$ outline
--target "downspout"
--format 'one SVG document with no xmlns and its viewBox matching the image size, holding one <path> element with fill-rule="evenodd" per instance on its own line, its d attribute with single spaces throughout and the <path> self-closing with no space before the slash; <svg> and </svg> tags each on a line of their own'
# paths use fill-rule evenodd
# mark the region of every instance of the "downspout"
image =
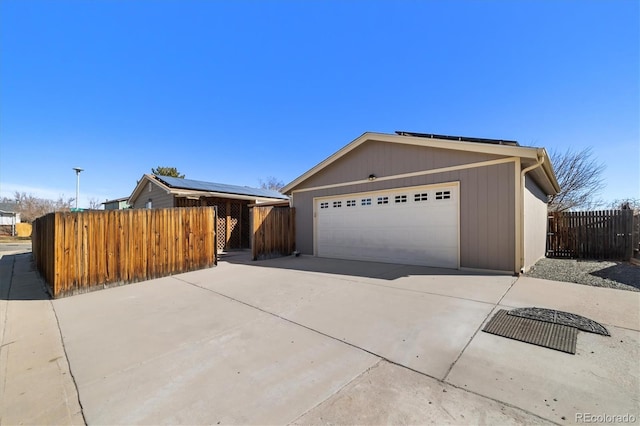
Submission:
<svg viewBox="0 0 640 426">
<path fill-rule="evenodd" d="M 525 228 L 524 216 L 525 190 L 525 175 L 529 172 L 537 168 L 542 166 L 544 162 L 544 155 L 541 155 L 538 151 L 538 159 L 536 163 L 526 168 L 521 171 L 520 182 L 521 186 L 520 191 L 521 197 L 521 201 L 519 218 L 520 224 L 520 233 L 519 237 L 520 253 L 519 269 L 521 274 L 525 272 L 524 269 L 525 257 L 524 252 L 525 244 L 524 240 Z"/>
</svg>

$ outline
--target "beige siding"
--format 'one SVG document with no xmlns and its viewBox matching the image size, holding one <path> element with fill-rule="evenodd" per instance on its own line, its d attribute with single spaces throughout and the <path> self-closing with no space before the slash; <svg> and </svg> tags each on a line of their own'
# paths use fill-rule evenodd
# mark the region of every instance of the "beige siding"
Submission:
<svg viewBox="0 0 640 426">
<path fill-rule="evenodd" d="M 317 197 L 448 182 L 460 181 L 460 267 L 508 271 L 513 271 L 515 254 L 515 164 L 511 162 L 497 165 L 398 179 L 293 193 L 293 204 L 296 209 L 296 246 L 302 253 L 313 254 L 313 198 Z M 351 153 L 339 160 L 340 164 L 333 170 L 341 176 L 333 176 L 326 170 L 303 184 L 298 189 L 333 183 L 362 179 L 364 174 L 389 175 L 489 160 L 495 157 L 482 154 L 454 152 L 418 147 L 418 151 L 400 149 L 407 157 L 386 150 L 388 144 L 377 144 L 381 151 L 369 150 Z M 390 164 L 382 171 L 368 171 L 360 165 L 367 163 L 374 164 L 377 160 L 369 156 L 379 157 Z M 429 158 L 428 152 L 439 159 L 431 161 L 429 167 L 418 168 L 414 158 Z M 396 149 L 406 147 L 401 145 L 393 145 Z"/>
<path fill-rule="evenodd" d="M 525 178 L 524 203 L 524 265 L 525 271 L 529 270 L 539 259 L 545 257 L 546 249 L 547 217 L 547 196 L 527 174 Z"/>
<path fill-rule="evenodd" d="M 298 189 L 360 180 L 365 179 L 371 174 L 381 177 L 434 169 L 502 158 L 496 155 L 475 153 L 449 150 L 375 141 L 368 141 L 308 179 Z"/>
<path fill-rule="evenodd" d="M 174 207 L 174 200 L 173 195 L 169 194 L 162 188 L 155 184 L 151 183 L 151 192 L 148 188 L 149 183 L 146 183 L 138 198 L 133 201 L 132 208 L 145 208 L 147 203 L 151 198 L 152 202 L 152 208 L 169 208 Z"/>
</svg>

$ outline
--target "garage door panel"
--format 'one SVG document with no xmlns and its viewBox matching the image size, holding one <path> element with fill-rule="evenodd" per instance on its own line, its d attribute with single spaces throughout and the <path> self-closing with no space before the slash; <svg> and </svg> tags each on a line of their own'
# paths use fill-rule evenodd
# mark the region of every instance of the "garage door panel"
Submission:
<svg viewBox="0 0 640 426">
<path fill-rule="evenodd" d="M 454 268 L 458 267 L 458 186 L 420 187 L 362 194 L 351 194 L 315 200 L 317 256 L 327 257 L 449 267 Z"/>
</svg>

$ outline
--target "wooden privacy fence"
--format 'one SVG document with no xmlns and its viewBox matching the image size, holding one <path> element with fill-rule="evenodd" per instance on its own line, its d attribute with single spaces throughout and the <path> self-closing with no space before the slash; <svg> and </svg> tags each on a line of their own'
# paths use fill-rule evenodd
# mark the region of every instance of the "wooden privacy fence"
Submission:
<svg viewBox="0 0 640 426">
<path fill-rule="evenodd" d="M 628 260 L 633 256 L 633 237 L 634 215 L 632 210 L 606 210 L 604 211 L 563 212 L 549 212 L 548 220 L 547 257 L 564 258 L 607 259 Z"/>
<path fill-rule="evenodd" d="M 265 259 L 273 257 L 290 255 L 295 249 L 295 209 L 290 207 L 270 206 L 260 207 L 256 206 L 251 209 L 250 219 L 251 217 L 252 255 L 253 260 Z"/>
<path fill-rule="evenodd" d="M 63 212 L 51 213 L 34 221 L 32 237 L 33 254 L 37 268 L 52 290 L 54 298 L 88 291 L 97 287 L 130 283 L 213 266 L 216 262 L 215 210 L 211 207 L 188 208 L 111 210 L 73 213 Z"/>
</svg>

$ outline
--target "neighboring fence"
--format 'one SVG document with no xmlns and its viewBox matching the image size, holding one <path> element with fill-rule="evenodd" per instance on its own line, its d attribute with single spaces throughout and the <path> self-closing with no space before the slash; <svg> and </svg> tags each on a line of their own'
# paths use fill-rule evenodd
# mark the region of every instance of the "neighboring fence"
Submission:
<svg viewBox="0 0 640 426">
<path fill-rule="evenodd" d="M 270 206 L 260 207 L 256 206 L 251 209 L 250 219 L 251 217 L 252 256 L 253 260 L 264 259 L 281 256 L 291 255 L 295 248 L 295 209 L 290 207 Z"/>
<path fill-rule="evenodd" d="M 33 254 L 38 270 L 51 287 L 54 298 L 88 291 L 97 287 L 129 283 L 214 266 L 216 262 L 215 210 L 209 206 L 188 208 L 158 209 L 137 209 L 65 213 L 57 212 L 38 218 L 34 223 L 32 237 Z"/>
<path fill-rule="evenodd" d="M 633 210 L 606 210 L 604 211 L 565 212 L 550 212 L 548 216 L 548 226 L 547 257 L 565 258 L 628 260 L 633 256 L 634 244 L 633 240 L 634 218 Z"/>
</svg>

